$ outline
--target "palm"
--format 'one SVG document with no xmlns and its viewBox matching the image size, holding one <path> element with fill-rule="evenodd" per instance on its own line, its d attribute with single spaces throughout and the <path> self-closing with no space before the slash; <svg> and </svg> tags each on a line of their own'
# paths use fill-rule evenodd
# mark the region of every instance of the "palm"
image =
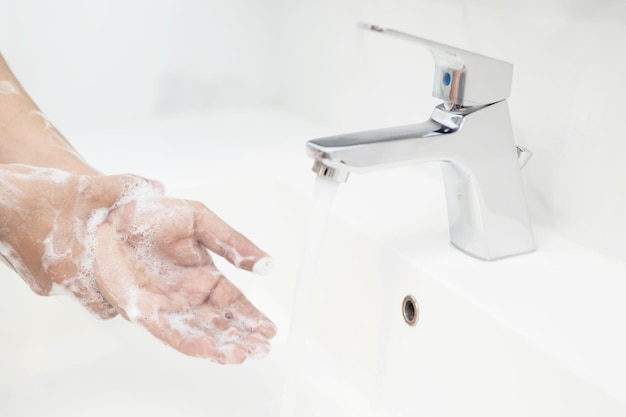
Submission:
<svg viewBox="0 0 626 417">
<path fill-rule="evenodd" d="M 191 355 L 211 358 L 222 363 L 240 363 L 248 356 L 261 356 L 269 350 L 268 340 L 275 334 L 275 326 L 246 299 L 242 293 L 220 273 L 212 260 L 206 248 L 249 270 L 266 255 L 241 235 L 233 230 L 207 209 L 198 203 L 155 196 L 138 200 L 111 212 L 106 222 L 99 226 L 96 262 L 98 286 L 108 301 L 129 320 L 143 326 L 153 334 L 181 352 Z"/>
</svg>

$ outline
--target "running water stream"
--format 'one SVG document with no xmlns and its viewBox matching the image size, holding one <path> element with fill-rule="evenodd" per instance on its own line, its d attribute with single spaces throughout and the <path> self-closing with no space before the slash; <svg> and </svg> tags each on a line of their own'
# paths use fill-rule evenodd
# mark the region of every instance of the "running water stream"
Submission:
<svg viewBox="0 0 626 417">
<path fill-rule="evenodd" d="M 309 316 L 311 296 L 316 268 L 326 223 L 335 196 L 340 183 L 320 176 L 316 178 L 314 199 L 297 282 L 295 287 L 288 343 L 288 353 L 285 382 L 281 406 L 280 417 L 298 417 L 298 395 L 299 377 L 301 373 L 304 356 L 307 346 L 307 337 L 310 329 Z"/>
</svg>

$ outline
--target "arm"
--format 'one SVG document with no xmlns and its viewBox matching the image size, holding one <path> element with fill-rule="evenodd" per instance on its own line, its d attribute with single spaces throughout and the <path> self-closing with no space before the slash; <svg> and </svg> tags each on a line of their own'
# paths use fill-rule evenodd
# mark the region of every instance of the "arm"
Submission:
<svg viewBox="0 0 626 417">
<path fill-rule="evenodd" d="M 260 312 L 216 269 L 209 252 L 222 256 L 239 268 L 266 273 L 271 262 L 268 255 L 224 222 L 201 203 L 165 197 L 159 183 L 132 175 L 105 176 L 89 166 L 55 128 L 48 122 L 11 73 L 4 60 L 0 59 L 0 255 L 39 295 L 63 294 L 71 296 L 100 318 L 112 318 L 119 313 L 128 320 L 142 326 L 166 343 L 185 354 L 208 358 L 221 363 L 239 363 L 251 356 L 262 356 L 269 351 L 269 341 L 277 331 L 272 322 Z"/>
<path fill-rule="evenodd" d="M 56 168 L 78 174 L 95 175 L 99 172 L 88 165 L 61 133 L 49 122 L 41 111 L 25 91 L 8 66 L 0 53 L 0 163 L 17 163 L 36 166 Z"/>
</svg>

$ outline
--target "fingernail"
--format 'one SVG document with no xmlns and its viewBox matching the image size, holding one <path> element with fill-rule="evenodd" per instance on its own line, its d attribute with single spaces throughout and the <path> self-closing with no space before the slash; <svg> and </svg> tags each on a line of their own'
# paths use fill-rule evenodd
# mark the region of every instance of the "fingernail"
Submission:
<svg viewBox="0 0 626 417">
<path fill-rule="evenodd" d="M 275 336 L 277 332 L 277 328 L 275 324 L 270 320 L 266 317 L 262 317 L 256 330 L 259 334 L 263 335 L 266 339 L 271 339 Z"/>
<path fill-rule="evenodd" d="M 269 257 L 264 257 L 256 262 L 252 268 L 252 272 L 253 272 L 260 275 L 265 275 L 269 273 L 273 268 L 274 266 L 274 262 L 273 258 Z"/>
</svg>

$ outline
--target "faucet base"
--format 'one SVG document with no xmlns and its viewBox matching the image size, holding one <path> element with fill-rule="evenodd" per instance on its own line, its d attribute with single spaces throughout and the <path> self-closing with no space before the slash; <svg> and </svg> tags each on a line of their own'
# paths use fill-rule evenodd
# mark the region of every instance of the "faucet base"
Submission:
<svg viewBox="0 0 626 417">
<path fill-rule="evenodd" d="M 448 212 L 451 243 L 460 250 L 478 259 L 490 261 L 531 252 L 536 249 L 524 194 L 517 147 L 514 140 L 506 101 L 502 101 L 463 116 L 462 124 L 465 136 L 458 139 L 474 138 L 475 142 L 468 144 L 468 148 L 456 153 L 443 164 L 443 173 Z"/>
<path fill-rule="evenodd" d="M 466 254 L 472 257 L 481 261 L 491 262 L 514 257 L 521 255 L 532 253 L 536 251 L 536 249 L 534 246 L 530 249 L 526 251 L 522 252 L 512 253 L 503 255 L 498 257 L 494 257 L 484 258 L 480 256 L 475 253 L 467 251 L 464 248 L 457 245 L 452 241 L 449 242 L 453 247 Z"/>
</svg>

